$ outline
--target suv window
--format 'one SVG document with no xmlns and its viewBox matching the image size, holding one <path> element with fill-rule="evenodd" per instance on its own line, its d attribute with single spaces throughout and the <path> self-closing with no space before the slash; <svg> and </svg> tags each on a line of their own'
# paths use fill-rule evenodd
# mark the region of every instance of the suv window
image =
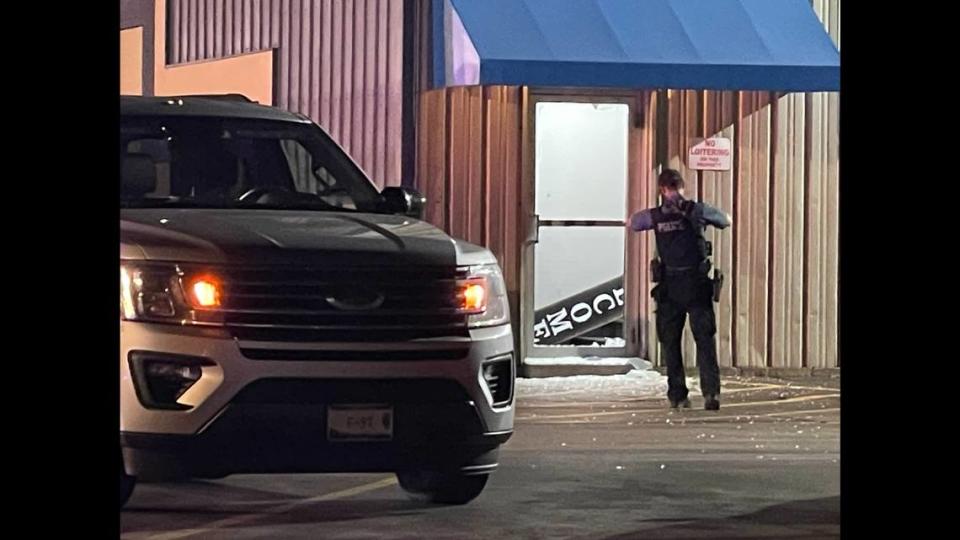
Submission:
<svg viewBox="0 0 960 540">
<path fill-rule="evenodd" d="M 278 122 L 199 118 L 171 118 L 129 117 L 122 120 L 120 154 L 122 171 L 121 204 L 125 207 L 173 206 L 219 208 L 306 209 L 375 212 L 380 201 L 379 193 L 350 159 L 316 126 Z"/>
</svg>

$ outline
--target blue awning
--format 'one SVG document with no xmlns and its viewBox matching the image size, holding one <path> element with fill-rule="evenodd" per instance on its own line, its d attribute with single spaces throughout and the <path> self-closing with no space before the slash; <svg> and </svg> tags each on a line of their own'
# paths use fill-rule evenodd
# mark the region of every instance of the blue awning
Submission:
<svg viewBox="0 0 960 540">
<path fill-rule="evenodd" d="M 840 65 L 839 52 L 807 0 L 433 0 L 433 77 L 434 87 L 495 84 L 544 86 L 792 91 L 839 91 Z"/>
</svg>

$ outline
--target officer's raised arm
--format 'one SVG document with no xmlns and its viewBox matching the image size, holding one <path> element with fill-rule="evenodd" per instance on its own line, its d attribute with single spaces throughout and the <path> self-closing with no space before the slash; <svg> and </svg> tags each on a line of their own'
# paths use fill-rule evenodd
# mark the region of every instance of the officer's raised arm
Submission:
<svg viewBox="0 0 960 540">
<path fill-rule="evenodd" d="M 645 231 L 654 229 L 654 224 L 651 212 L 648 208 L 635 213 L 632 217 L 628 225 L 631 230 L 638 231 Z"/>
<path fill-rule="evenodd" d="M 714 207 L 703 202 L 703 211 L 702 218 L 705 223 L 713 226 L 719 229 L 725 229 L 731 225 L 731 219 L 729 215 Z"/>
</svg>

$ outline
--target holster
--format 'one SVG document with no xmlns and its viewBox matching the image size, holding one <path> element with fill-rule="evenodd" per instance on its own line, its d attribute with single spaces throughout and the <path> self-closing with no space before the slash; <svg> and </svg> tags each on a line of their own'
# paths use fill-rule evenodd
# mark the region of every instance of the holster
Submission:
<svg viewBox="0 0 960 540">
<path fill-rule="evenodd" d="M 651 297 L 659 304 L 664 300 L 666 293 L 666 283 L 659 283 L 653 287 L 650 293 Z"/>
<path fill-rule="evenodd" d="M 713 287 L 713 302 L 719 302 L 723 285 L 724 277 L 723 273 L 718 269 L 714 269 L 714 273 L 712 281 Z"/>
</svg>

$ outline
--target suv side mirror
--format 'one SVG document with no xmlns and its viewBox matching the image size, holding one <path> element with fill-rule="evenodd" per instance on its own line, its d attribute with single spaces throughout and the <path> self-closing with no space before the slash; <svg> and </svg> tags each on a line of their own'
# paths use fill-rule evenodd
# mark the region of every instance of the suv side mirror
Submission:
<svg viewBox="0 0 960 540">
<path fill-rule="evenodd" d="M 385 187 L 381 193 L 383 200 L 382 209 L 386 212 L 408 216 L 422 220 L 425 208 L 426 198 L 414 189 L 407 187 Z"/>
</svg>

